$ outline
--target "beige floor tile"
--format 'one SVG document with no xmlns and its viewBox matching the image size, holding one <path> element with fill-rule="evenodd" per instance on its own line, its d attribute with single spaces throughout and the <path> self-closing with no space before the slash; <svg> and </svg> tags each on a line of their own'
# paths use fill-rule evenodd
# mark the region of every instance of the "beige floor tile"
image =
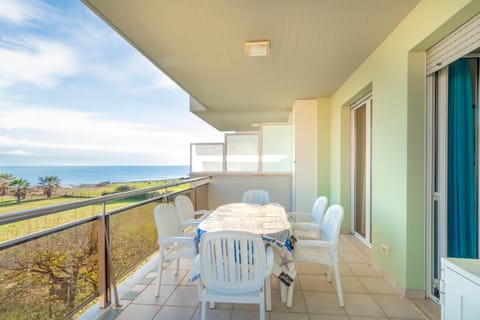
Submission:
<svg viewBox="0 0 480 320">
<path fill-rule="evenodd" d="M 206 316 L 207 320 L 229 320 L 232 314 L 232 310 L 214 309 L 209 309 L 207 305 Z M 201 313 L 200 305 L 196 310 L 192 320 L 200 320 Z"/>
<path fill-rule="evenodd" d="M 352 320 L 389 320 L 388 318 L 384 317 L 379 317 L 381 318 L 377 317 L 364 317 L 350 316 L 349 319 Z"/>
<path fill-rule="evenodd" d="M 386 315 L 371 296 L 367 294 L 348 293 L 344 294 L 345 309 L 346 313 L 350 316 L 359 316 L 382 317 L 386 317 Z"/>
<path fill-rule="evenodd" d="M 164 305 L 175 306 L 196 307 L 199 301 L 198 292 L 196 287 L 186 286 L 178 286 Z"/>
<path fill-rule="evenodd" d="M 257 309 L 256 311 L 250 310 L 233 310 L 230 320 L 258 320 L 259 318 L 259 312 Z M 265 314 L 266 319 L 268 319 L 269 315 L 267 311 Z"/>
<path fill-rule="evenodd" d="M 233 309 L 236 310 L 240 310 L 253 311 L 258 312 L 259 310 L 259 305 L 257 304 L 248 304 L 236 303 L 233 305 Z"/>
<path fill-rule="evenodd" d="M 278 312 L 301 313 L 306 313 L 307 310 L 304 297 L 304 293 L 300 291 L 294 291 L 292 303 L 292 307 L 288 308 L 285 303 L 282 303 L 281 299 L 280 290 L 272 290 L 272 311 Z"/>
<path fill-rule="evenodd" d="M 355 276 L 377 277 L 382 277 L 382 275 L 374 269 L 371 265 L 364 263 L 348 263 L 347 265 Z"/>
<path fill-rule="evenodd" d="M 303 292 L 307 310 L 310 314 L 314 313 L 325 314 L 330 314 L 345 315 L 345 311 L 344 308 L 340 307 L 338 303 L 338 299 L 336 293 L 316 292 L 312 292 L 307 291 Z"/>
<path fill-rule="evenodd" d="M 302 262 L 296 263 L 296 265 L 298 274 L 313 274 L 320 275 L 325 274 L 325 271 L 322 265 L 318 264 L 308 263 L 300 263 Z"/>
<path fill-rule="evenodd" d="M 430 299 L 411 299 L 410 301 L 414 303 L 417 307 L 419 309 L 431 320 L 440 320 L 441 318 L 441 313 L 440 306 L 438 305 Z"/>
<path fill-rule="evenodd" d="M 272 311 L 270 315 L 270 319 L 273 320 L 309 320 L 309 318 L 308 314 L 304 313 L 296 313 L 280 312 L 276 312 Z"/>
<path fill-rule="evenodd" d="M 348 316 L 332 315 L 313 314 L 310 314 L 310 320 L 347 320 L 349 319 Z"/>
<path fill-rule="evenodd" d="M 186 270 L 179 270 L 178 274 L 176 275 L 174 274 L 176 270 L 164 270 L 162 274 L 162 278 L 161 282 L 163 286 L 163 284 L 170 285 L 178 285 L 183 279 L 186 276 L 187 272 Z M 152 284 L 156 284 L 157 282 L 157 278 L 155 278 L 155 279 L 152 283 Z"/>
<path fill-rule="evenodd" d="M 388 317 L 392 318 L 419 319 L 426 319 L 414 306 L 409 300 L 399 295 L 378 295 L 376 294 L 372 296 L 375 300 L 385 312 Z"/>
<path fill-rule="evenodd" d="M 341 277 L 342 276 L 353 276 L 353 273 L 348 265 L 349 264 L 339 264 L 339 269 Z"/>
<path fill-rule="evenodd" d="M 366 260 L 357 253 L 353 252 L 340 252 L 339 256 L 347 263 L 363 263 L 367 262 Z"/>
<path fill-rule="evenodd" d="M 155 297 L 157 287 L 155 283 L 154 285 L 150 285 L 139 295 L 133 300 L 133 303 L 139 304 L 160 305 L 164 304 L 170 296 L 175 289 L 175 286 L 163 285 L 161 286 L 160 293 L 159 297 Z"/>
<path fill-rule="evenodd" d="M 300 275 L 296 278 L 299 278 L 301 285 L 302 289 L 306 291 L 312 291 L 333 292 L 334 290 L 332 284 L 326 280 L 326 276 L 322 275 L 307 275 L 303 274 L 305 275 Z M 295 287 L 296 289 L 297 284 L 296 282 Z"/>
<path fill-rule="evenodd" d="M 143 319 L 152 319 L 160 309 L 160 306 L 142 305 L 130 304 L 127 309 L 126 309 L 115 319 L 118 320 L 122 320 Z"/>
<path fill-rule="evenodd" d="M 340 243 L 338 247 L 339 248 L 339 252 L 345 253 L 348 252 L 357 253 L 357 252 L 353 247 L 348 244 Z"/>
<path fill-rule="evenodd" d="M 190 320 L 195 312 L 196 308 L 190 307 L 180 307 L 168 306 L 164 306 L 157 314 L 153 320 L 175 319 L 176 320 Z"/>
<path fill-rule="evenodd" d="M 387 281 L 382 278 L 376 277 L 358 277 L 358 279 L 367 290 L 368 292 L 378 294 L 399 294 Z"/>
<path fill-rule="evenodd" d="M 351 277 L 343 276 L 345 277 L 341 277 L 341 279 L 342 291 L 346 293 L 367 293 L 367 291 L 365 288 L 356 277 Z M 333 286 L 335 293 L 336 291 L 336 284 L 334 276 L 332 274 L 332 288 Z"/>
<path fill-rule="evenodd" d="M 139 292 L 144 290 L 147 286 L 148 285 L 136 285 L 129 291 L 134 291 Z"/>
</svg>

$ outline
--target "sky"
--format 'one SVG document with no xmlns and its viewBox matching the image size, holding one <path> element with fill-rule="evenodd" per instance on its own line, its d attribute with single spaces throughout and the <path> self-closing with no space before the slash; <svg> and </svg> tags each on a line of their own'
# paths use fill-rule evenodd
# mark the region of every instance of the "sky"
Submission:
<svg viewBox="0 0 480 320">
<path fill-rule="evenodd" d="M 188 111 L 188 95 L 78 0 L 61 1 L 17 0 L 0 0 L 0 165 L 80 165 L 189 164 L 189 145 L 193 142 L 222 142 L 224 135 Z"/>
</svg>

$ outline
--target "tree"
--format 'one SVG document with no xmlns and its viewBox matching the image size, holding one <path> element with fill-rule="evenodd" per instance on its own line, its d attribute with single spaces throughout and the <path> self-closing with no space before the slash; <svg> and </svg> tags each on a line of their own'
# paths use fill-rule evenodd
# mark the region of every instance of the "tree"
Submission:
<svg viewBox="0 0 480 320">
<path fill-rule="evenodd" d="M 56 189 L 60 187 L 60 182 L 61 180 L 56 176 L 46 176 L 44 177 L 39 177 L 39 186 L 43 188 L 44 194 L 46 195 L 47 199 L 51 197 L 52 193 L 56 191 Z"/>
<path fill-rule="evenodd" d="M 22 178 L 15 178 L 10 182 L 9 187 L 13 190 L 15 195 L 17 199 L 17 203 L 19 203 L 22 198 L 23 200 L 26 196 L 27 191 L 30 185 L 28 181 Z"/>
<path fill-rule="evenodd" d="M 0 173 L 0 191 L 2 196 L 6 195 L 7 190 L 8 191 L 10 183 L 14 178 L 12 174 L 4 173 Z"/>
</svg>

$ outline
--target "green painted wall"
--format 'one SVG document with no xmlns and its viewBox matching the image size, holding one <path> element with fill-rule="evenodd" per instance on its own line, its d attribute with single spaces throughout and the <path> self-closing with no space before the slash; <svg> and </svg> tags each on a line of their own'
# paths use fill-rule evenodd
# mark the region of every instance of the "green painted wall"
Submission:
<svg viewBox="0 0 480 320">
<path fill-rule="evenodd" d="M 425 164 L 424 160 L 425 122 L 425 50 L 438 41 L 480 10 L 480 1 L 455 0 L 422 0 L 413 10 L 333 95 L 330 101 L 331 151 L 330 158 L 331 200 L 342 204 L 345 208 L 347 218 L 349 214 L 349 181 L 350 177 L 349 146 L 349 105 L 368 90 L 373 93 L 372 126 L 372 257 L 397 284 L 401 289 L 412 290 L 425 290 Z M 391 252 L 389 256 L 382 255 L 379 250 L 382 243 L 388 245 Z M 318 127 L 324 124 L 321 120 Z"/>
</svg>

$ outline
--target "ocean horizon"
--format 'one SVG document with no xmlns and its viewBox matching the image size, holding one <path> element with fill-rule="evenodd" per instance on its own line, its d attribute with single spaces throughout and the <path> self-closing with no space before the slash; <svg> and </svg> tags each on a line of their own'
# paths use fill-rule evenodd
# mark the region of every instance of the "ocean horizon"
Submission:
<svg viewBox="0 0 480 320">
<path fill-rule="evenodd" d="M 6 173 L 11 174 L 16 177 L 26 179 L 33 186 L 38 184 L 39 177 L 50 176 L 57 176 L 60 180 L 61 186 L 76 186 L 84 184 L 97 184 L 103 182 L 126 182 L 171 179 L 189 176 L 189 165 L 108 165 L 68 166 L 64 166 L 0 166 L 0 173 Z"/>
</svg>

